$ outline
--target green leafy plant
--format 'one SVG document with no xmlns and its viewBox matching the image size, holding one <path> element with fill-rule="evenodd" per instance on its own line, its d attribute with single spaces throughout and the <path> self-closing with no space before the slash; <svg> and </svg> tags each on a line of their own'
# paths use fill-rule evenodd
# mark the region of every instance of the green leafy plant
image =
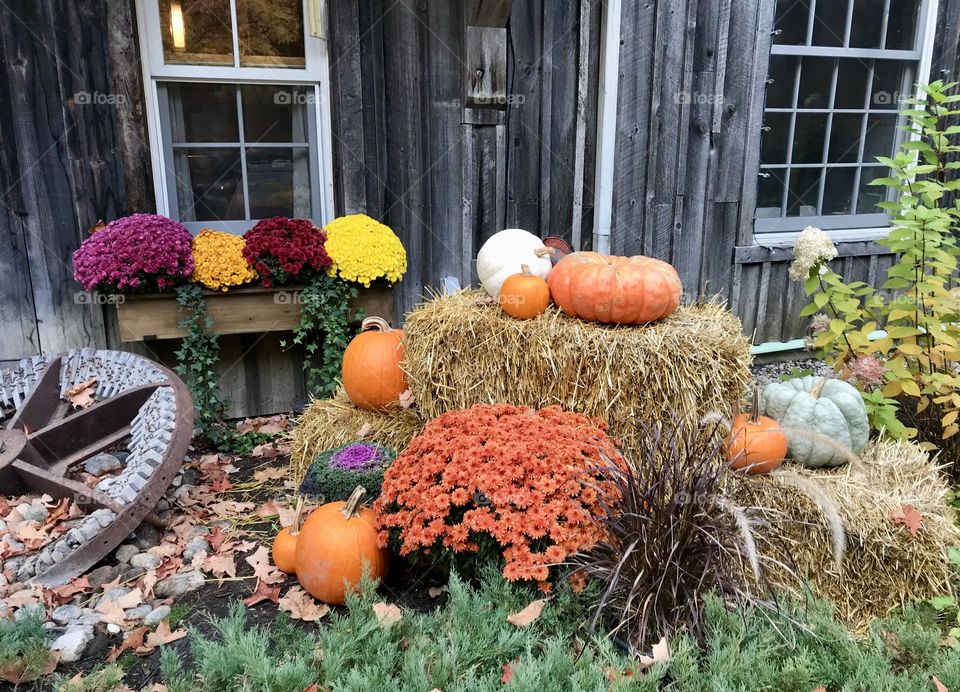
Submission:
<svg viewBox="0 0 960 692">
<path fill-rule="evenodd" d="M 351 338 L 349 301 L 358 295 L 358 288 L 336 277 L 320 274 L 313 277 L 308 285 L 299 294 L 301 311 L 299 324 L 294 328 L 292 341 L 281 340 L 281 345 L 285 348 L 294 345 L 303 347 L 305 354 L 303 367 L 306 375 L 308 389 L 318 396 L 331 396 L 335 393 L 340 374 L 343 353 Z M 355 319 L 361 319 L 363 315 L 357 314 Z"/>
<path fill-rule="evenodd" d="M 813 316 L 813 344 L 827 361 L 862 390 L 872 425 L 894 438 L 917 437 L 926 447 L 941 446 L 960 431 L 960 374 L 956 366 L 960 356 L 960 294 L 950 287 L 960 253 L 955 235 L 960 217 L 958 202 L 949 201 L 960 187 L 960 180 L 951 179 L 960 162 L 952 160 L 960 149 L 953 141 L 960 127 L 948 123 L 959 114 L 957 84 L 937 81 L 922 87 L 926 99 L 908 101 L 906 130 L 911 136 L 893 158 L 876 157 L 891 170 L 891 176 L 875 179 L 870 185 L 889 187 L 896 199 L 879 204 L 891 214 L 893 229 L 881 243 L 898 256 L 883 286 L 892 296 L 888 298 L 863 282 L 847 282 L 827 264 L 837 253 L 831 242 L 807 229 L 797 240 L 791 276 L 802 281 L 811 301 L 800 314 Z"/>
<path fill-rule="evenodd" d="M 784 381 L 806 377 L 814 374 L 813 370 L 809 368 L 804 368 L 794 367 L 789 372 L 783 373 L 777 378 L 781 381 Z"/>
</svg>

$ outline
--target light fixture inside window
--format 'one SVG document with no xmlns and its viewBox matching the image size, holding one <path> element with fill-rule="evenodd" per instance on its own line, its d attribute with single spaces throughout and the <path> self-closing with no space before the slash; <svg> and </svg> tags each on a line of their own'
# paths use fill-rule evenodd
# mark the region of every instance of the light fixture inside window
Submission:
<svg viewBox="0 0 960 692">
<path fill-rule="evenodd" d="M 185 38 L 185 29 L 181 3 L 175 0 L 171 2 L 170 11 L 170 27 L 172 36 L 173 46 L 176 51 L 184 51 L 186 47 Z"/>
</svg>

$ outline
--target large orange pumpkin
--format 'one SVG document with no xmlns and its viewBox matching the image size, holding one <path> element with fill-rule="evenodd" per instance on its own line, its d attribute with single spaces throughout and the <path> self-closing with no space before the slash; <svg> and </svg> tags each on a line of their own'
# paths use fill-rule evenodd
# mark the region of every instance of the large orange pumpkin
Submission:
<svg viewBox="0 0 960 692">
<path fill-rule="evenodd" d="M 295 573 L 295 553 L 298 540 L 300 523 L 300 516 L 303 506 L 303 496 L 299 497 L 293 524 L 280 530 L 275 537 L 272 547 L 272 556 L 275 566 L 283 572 L 290 574 Z"/>
<path fill-rule="evenodd" d="M 565 314 L 592 321 L 617 324 L 640 324 L 661 319 L 671 314 L 679 306 L 682 287 L 678 272 L 669 264 L 657 259 L 641 256 L 628 257 L 610 256 L 594 252 L 575 252 L 561 259 L 548 276 L 548 283 L 553 300 Z"/>
<path fill-rule="evenodd" d="M 365 491 L 363 487 L 357 487 L 346 502 L 339 501 L 325 504 L 314 511 L 301 528 L 297 542 L 295 556 L 296 573 L 299 582 L 312 596 L 327 603 L 344 604 L 347 590 L 359 584 L 366 565 L 371 578 L 379 579 L 386 573 L 388 553 L 377 546 L 377 532 L 374 510 L 360 507 Z"/>
<path fill-rule="evenodd" d="M 742 413 L 735 417 L 726 446 L 726 453 L 732 469 L 743 470 L 750 474 L 766 474 L 780 466 L 787 454 L 787 437 L 785 432 L 777 421 L 771 418 L 759 415 L 759 404 L 760 394 L 758 390 L 754 393 L 753 410 L 749 413 Z"/>
<path fill-rule="evenodd" d="M 408 388 L 405 374 L 401 368 L 404 357 L 403 330 L 392 329 L 383 318 L 370 316 L 362 320 L 361 331 L 350 343 L 344 351 L 342 362 L 342 381 L 348 397 L 357 407 L 369 410 L 386 411 L 398 405 L 399 396 Z"/>
<path fill-rule="evenodd" d="M 550 293 L 546 281 L 540 277 L 532 274 L 528 265 L 522 264 L 521 273 L 509 276 L 502 285 L 498 300 L 501 307 L 505 313 L 519 319 L 530 319 L 545 312 L 550 302 Z"/>
</svg>

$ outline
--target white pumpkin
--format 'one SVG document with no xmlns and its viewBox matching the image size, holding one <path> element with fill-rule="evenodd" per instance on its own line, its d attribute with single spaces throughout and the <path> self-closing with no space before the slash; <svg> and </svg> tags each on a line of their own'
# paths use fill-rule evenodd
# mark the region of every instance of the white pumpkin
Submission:
<svg viewBox="0 0 960 692">
<path fill-rule="evenodd" d="M 494 298 L 498 298 L 503 282 L 511 275 L 520 273 L 522 265 L 527 265 L 531 273 L 545 280 L 551 269 L 550 252 L 539 237 L 521 229 L 505 229 L 490 237 L 481 248 L 477 256 L 477 274 L 483 288 Z"/>
<path fill-rule="evenodd" d="M 836 379 L 825 379 L 815 375 L 767 384 L 762 397 L 762 413 L 778 421 L 785 430 L 788 440 L 788 457 L 806 467 L 815 468 L 840 465 L 849 459 L 842 450 L 818 440 L 813 436 L 805 436 L 802 431 L 809 430 L 831 439 L 856 453 L 862 450 L 869 438 L 869 425 L 865 406 L 861 394 L 847 382 Z"/>
</svg>

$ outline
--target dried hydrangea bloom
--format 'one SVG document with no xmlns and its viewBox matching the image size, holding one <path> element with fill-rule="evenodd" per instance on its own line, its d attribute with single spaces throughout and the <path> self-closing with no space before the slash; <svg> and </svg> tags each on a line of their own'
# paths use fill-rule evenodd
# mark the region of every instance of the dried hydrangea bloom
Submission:
<svg viewBox="0 0 960 692">
<path fill-rule="evenodd" d="M 820 229 L 812 226 L 807 226 L 797 237 L 793 249 L 795 258 L 791 265 L 788 272 L 791 279 L 797 281 L 803 281 L 809 276 L 812 269 L 820 264 L 821 273 L 826 272 L 822 264 L 836 258 L 838 253 L 835 245 L 829 235 Z"/>
<path fill-rule="evenodd" d="M 818 313 L 811 318 L 810 329 L 813 334 L 818 334 L 827 331 L 829 328 L 831 319 L 826 313 Z"/>
<path fill-rule="evenodd" d="M 885 367 L 883 361 L 872 355 L 857 357 L 847 365 L 848 379 L 852 380 L 863 387 L 870 387 L 884 383 Z"/>
</svg>

